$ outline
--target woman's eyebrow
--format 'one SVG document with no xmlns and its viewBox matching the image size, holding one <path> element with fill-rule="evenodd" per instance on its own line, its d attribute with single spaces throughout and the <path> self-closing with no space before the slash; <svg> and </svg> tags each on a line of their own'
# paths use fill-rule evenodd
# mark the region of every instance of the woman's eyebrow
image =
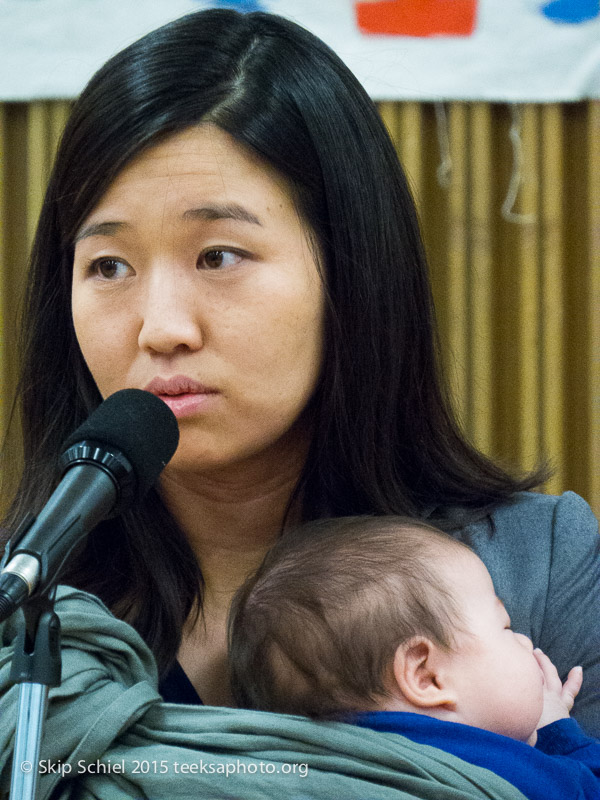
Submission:
<svg viewBox="0 0 600 800">
<path fill-rule="evenodd" d="M 105 221 L 107 222 L 92 223 L 80 229 L 76 235 L 74 241 L 75 244 L 84 239 L 95 236 L 113 236 L 123 229 L 131 227 L 128 223 L 116 221 Z"/>
<path fill-rule="evenodd" d="M 212 221 L 227 219 L 249 223 L 262 226 L 261 222 L 257 216 L 239 204 L 215 204 L 186 210 L 183 215 L 183 220 L 194 219 Z M 129 223 L 120 221 L 104 221 L 106 222 L 92 223 L 84 227 L 75 235 L 74 245 L 84 239 L 95 236 L 113 236 L 124 229 L 132 227 Z"/>
<path fill-rule="evenodd" d="M 262 224 L 258 217 L 239 204 L 216 204 L 190 209 L 184 212 L 183 219 L 198 219 L 212 221 L 224 219 L 228 219 L 245 222 L 262 226 Z"/>
</svg>

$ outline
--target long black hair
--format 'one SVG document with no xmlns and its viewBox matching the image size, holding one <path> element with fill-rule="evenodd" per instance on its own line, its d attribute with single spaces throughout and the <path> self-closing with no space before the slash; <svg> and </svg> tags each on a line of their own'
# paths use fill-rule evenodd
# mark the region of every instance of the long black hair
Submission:
<svg viewBox="0 0 600 800">
<path fill-rule="evenodd" d="M 304 518 L 364 514 L 444 515 L 444 508 L 458 507 L 479 512 L 539 483 L 539 474 L 515 480 L 475 450 L 462 435 L 451 412 L 439 376 L 432 300 L 415 208 L 397 156 L 374 105 L 352 73 L 322 41 L 290 21 L 270 14 L 210 10 L 189 14 L 145 36 L 112 58 L 92 79 L 77 102 L 63 136 L 42 209 L 33 250 L 23 326 L 23 364 L 19 391 L 25 462 L 21 484 L 4 524 L 10 533 L 26 509 L 35 511 L 45 502 L 56 480 L 56 462 L 62 441 L 102 400 L 78 347 L 71 318 L 70 295 L 74 235 L 118 173 L 137 154 L 175 132 L 210 120 L 275 168 L 291 183 L 300 213 L 320 245 L 327 298 L 324 367 L 312 406 L 313 440 L 296 492 Z M 98 594 L 118 614 L 135 625 L 154 650 L 161 670 L 166 668 L 177 650 L 184 622 L 194 606 L 201 607 L 202 575 L 188 542 L 155 491 L 142 506 L 100 526 L 71 564 L 66 580 Z"/>
</svg>

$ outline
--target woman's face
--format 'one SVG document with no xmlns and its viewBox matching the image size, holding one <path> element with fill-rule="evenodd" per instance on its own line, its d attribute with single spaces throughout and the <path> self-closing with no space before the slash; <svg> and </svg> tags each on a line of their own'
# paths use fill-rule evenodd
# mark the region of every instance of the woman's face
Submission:
<svg viewBox="0 0 600 800">
<path fill-rule="evenodd" d="M 128 387 L 147 389 L 164 398 L 178 417 L 182 439 L 171 466 L 198 471 L 230 465 L 261 453 L 284 440 L 312 396 L 321 368 L 323 345 L 323 289 L 306 227 L 299 217 L 284 180 L 214 125 L 202 125 L 175 135 L 138 156 L 119 175 L 81 227 L 76 238 L 72 291 L 72 314 L 80 349 L 103 397 Z"/>
</svg>

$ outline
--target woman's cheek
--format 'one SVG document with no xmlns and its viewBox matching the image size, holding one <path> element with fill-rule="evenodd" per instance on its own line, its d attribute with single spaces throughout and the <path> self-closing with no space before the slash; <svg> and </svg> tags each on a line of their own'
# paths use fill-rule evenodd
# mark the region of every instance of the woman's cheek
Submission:
<svg viewBox="0 0 600 800">
<path fill-rule="evenodd" d="M 73 293 L 73 309 L 72 314 L 75 333 L 82 355 L 102 396 L 106 397 L 118 390 L 127 386 L 126 377 L 128 366 L 124 351 L 127 345 L 128 336 L 120 320 L 106 310 L 104 303 L 100 304 L 81 290 Z"/>
</svg>

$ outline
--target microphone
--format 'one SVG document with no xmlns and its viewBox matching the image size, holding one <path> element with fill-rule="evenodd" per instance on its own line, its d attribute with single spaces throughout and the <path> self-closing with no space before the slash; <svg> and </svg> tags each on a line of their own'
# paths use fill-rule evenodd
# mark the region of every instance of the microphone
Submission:
<svg viewBox="0 0 600 800">
<path fill-rule="evenodd" d="M 28 514 L 8 542 L 0 568 L 0 622 L 4 621 L 32 595 L 40 594 L 54 582 L 63 564 L 75 545 L 101 521 L 117 515 L 144 496 L 173 455 L 178 445 L 179 431 L 175 415 L 162 400 L 148 392 L 136 389 L 126 389 L 109 396 L 64 443 L 61 459 L 62 477 L 59 484 L 38 516 Z"/>
</svg>

